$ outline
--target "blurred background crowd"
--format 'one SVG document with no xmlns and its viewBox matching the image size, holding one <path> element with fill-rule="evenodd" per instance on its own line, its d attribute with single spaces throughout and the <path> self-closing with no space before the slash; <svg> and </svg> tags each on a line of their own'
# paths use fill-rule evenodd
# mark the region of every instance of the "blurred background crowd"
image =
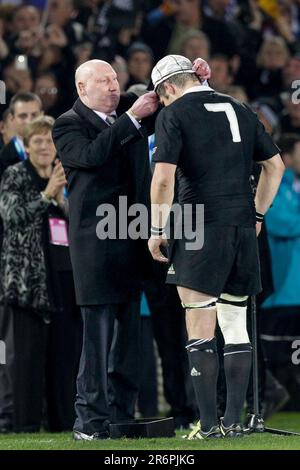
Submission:
<svg viewBox="0 0 300 470">
<path fill-rule="evenodd" d="M 0 79 L 5 83 L 6 95 L 0 106 L 0 178 L 7 167 L 29 157 L 34 163 L 34 149 L 26 126 L 43 113 L 54 118 L 71 108 L 76 98 L 74 75 L 77 66 L 92 58 L 107 60 L 116 69 L 122 92 L 137 84 L 149 85 L 152 66 L 163 56 L 171 53 L 184 55 L 192 61 L 198 57 L 207 60 L 212 70 L 211 87 L 250 105 L 278 144 L 287 168 L 277 197 L 267 216 L 261 249 L 265 293 L 257 300 L 261 343 L 260 359 L 261 371 L 261 411 L 266 417 L 279 408 L 300 411 L 300 366 L 291 362 L 293 342 L 300 338 L 300 105 L 300 0 L 55 0 L 9 1 L 0 1 Z M 60 316 L 43 317 L 43 328 L 26 332 L 26 319 L 15 328 L 12 354 L 18 343 L 24 357 L 16 374 L 25 373 L 17 380 L 0 369 L 0 430 L 38 431 L 41 422 L 51 430 L 71 429 L 73 424 L 73 410 L 63 403 L 74 403 L 76 369 L 80 347 L 80 325 L 79 314 L 74 304 L 73 286 L 69 276 L 64 277 L 67 289 L 60 289 L 62 274 L 59 281 L 53 281 L 51 295 L 58 300 Z M 143 372 L 138 412 L 145 416 L 157 415 L 161 410 L 157 390 L 157 358 L 159 354 L 164 386 L 163 393 L 178 427 L 185 426 L 195 418 L 194 398 L 186 374 L 183 313 L 175 291 L 165 287 L 161 269 L 155 282 L 144 287 L 141 306 L 145 366 Z M 17 310 L 4 312 L 7 302 L 0 290 L 1 312 L 0 339 L 9 338 L 7 315 L 18 315 Z M 47 269 L 56 273 L 70 270 L 68 260 L 62 269 L 57 266 L 57 255 L 49 254 Z M 34 374 L 39 392 L 36 398 L 30 388 L 22 392 L 30 374 Z M 29 368 L 25 350 L 31 347 L 40 357 L 38 363 Z M 1 253 L 1 273 L 8 269 L 7 250 L 9 242 L 5 239 Z M 35 423 L 23 410 L 33 403 L 37 406 Z M 0 193 L 0 214 L 3 221 L 7 218 L 6 201 Z M 18 391 L 12 400 L 7 391 L 12 381 Z M 27 217 L 19 221 L 33 224 L 33 219 Z M 51 121 L 42 128 L 51 131 Z M 66 367 L 60 366 L 66 357 Z M 251 412 L 251 393 L 248 406 Z M 2 245 L 3 233 L 2 227 L 0 231 Z M 8 362 L 14 359 L 8 355 Z"/>
</svg>

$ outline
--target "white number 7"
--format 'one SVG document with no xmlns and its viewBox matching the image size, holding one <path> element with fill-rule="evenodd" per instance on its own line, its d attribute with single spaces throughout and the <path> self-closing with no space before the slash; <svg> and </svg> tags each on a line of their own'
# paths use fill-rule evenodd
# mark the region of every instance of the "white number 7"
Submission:
<svg viewBox="0 0 300 470">
<path fill-rule="evenodd" d="M 207 111 L 216 112 L 225 112 L 227 118 L 229 122 L 232 135 L 233 142 L 241 142 L 241 139 L 237 117 L 233 107 L 230 103 L 205 103 L 204 106 L 207 110 Z"/>
</svg>

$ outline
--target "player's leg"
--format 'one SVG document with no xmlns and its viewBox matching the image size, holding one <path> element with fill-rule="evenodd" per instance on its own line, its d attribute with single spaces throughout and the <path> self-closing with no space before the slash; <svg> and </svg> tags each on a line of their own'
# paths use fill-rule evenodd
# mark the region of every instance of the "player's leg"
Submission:
<svg viewBox="0 0 300 470">
<path fill-rule="evenodd" d="M 216 389 L 219 367 L 215 336 L 216 318 L 216 302 L 217 298 L 202 293 L 178 286 L 177 289 L 183 305 L 186 311 L 186 324 L 188 336 L 187 349 L 190 367 L 190 372 L 195 392 L 201 420 L 201 430 L 204 434 L 210 432 L 213 428 L 213 434 L 219 434 L 216 404 Z"/>
<path fill-rule="evenodd" d="M 227 397 L 226 410 L 223 421 L 223 429 L 227 435 L 233 435 L 239 431 L 238 426 L 241 421 L 241 416 L 246 396 L 252 360 L 251 347 L 247 330 L 246 318 L 247 302 L 247 296 L 241 297 L 234 296 L 227 294 L 222 294 L 218 300 L 217 305 L 217 312 L 218 322 L 224 337 L 225 344 L 224 349 L 224 367 L 226 379 L 227 393 Z"/>
</svg>

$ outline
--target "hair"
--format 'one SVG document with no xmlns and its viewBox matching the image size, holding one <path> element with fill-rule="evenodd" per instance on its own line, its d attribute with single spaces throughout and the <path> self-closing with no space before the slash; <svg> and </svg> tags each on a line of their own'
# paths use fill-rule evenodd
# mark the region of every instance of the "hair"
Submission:
<svg viewBox="0 0 300 470">
<path fill-rule="evenodd" d="M 9 108 L 8 108 L 3 112 L 1 121 L 5 123 L 6 123 L 8 119 L 11 114 Z"/>
<path fill-rule="evenodd" d="M 282 155 L 283 154 L 292 154 L 294 150 L 296 144 L 300 142 L 300 138 L 297 134 L 289 133 L 285 133 L 287 134 L 282 134 L 278 142 L 278 145 L 281 150 Z"/>
<path fill-rule="evenodd" d="M 24 142 L 25 146 L 28 146 L 30 142 L 30 139 L 35 135 L 45 134 L 52 131 L 54 125 L 55 119 L 50 116 L 45 115 L 47 116 L 41 116 L 32 121 L 29 125 L 26 126 L 24 133 Z"/>
<path fill-rule="evenodd" d="M 290 53 L 286 43 L 283 38 L 278 36 L 273 36 L 275 37 L 271 37 L 264 40 L 258 52 L 256 61 L 258 66 L 263 67 L 264 67 L 265 60 L 268 46 L 276 46 L 280 48 L 281 48 L 281 52 L 287 62 L 290 57 Z"/>
<path fill-rule="evenodd" d="M 186 84 L 187 82 L 192 81 L 198 83 L 200 83 L 199 79 L 195 73 L 183 72 L 172 76 L 157 86 L 156 92 L 159 96 L 166 97 L 167 95 L 165 88 L 165 83 L 168 82 L 171 84 L 176 85 L 179 89 L 183 88 Z"/>
<path fill-rule="evenodd" d="M 35 94 L 31 92 L 20 92 L 13 96 L 13 97 L 10 102 L 9 107 L 10 112 L 13 116 L 15 112 L 15 106 L 17 102 L 27 103 L 35 101 L 39 104 L 41 111 L 42 109 L 42 104 L 41 100 L 38 95 Z"/>
<path fill-rule="evenodd" d="M 41 18 L 41 13 L 39 9 L 34 5 L 30 4 L 23 4 L 16 6 L 13 11 L 13 20 L 17 14 L 21 11 L 25 9 L 26 9 L 30 8 L 35 10 L 39 15 Z"/>
<path fill-rule="evenodd" d="M 199 39 L 207 44 L 208 49 L 209 53 L 211 48 L 211 43 L 209 37 L 203 32 L 199 30 L 189 30 L 184 36 L 181 43 L 181 52 L 183 52 L 187 42 L 192 39 Z"/>
</svg>

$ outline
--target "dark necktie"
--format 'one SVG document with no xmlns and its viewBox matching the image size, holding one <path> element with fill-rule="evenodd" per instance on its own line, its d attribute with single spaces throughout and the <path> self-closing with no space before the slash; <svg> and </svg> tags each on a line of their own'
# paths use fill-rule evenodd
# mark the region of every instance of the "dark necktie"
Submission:
<svg viewBox="0 0 300 470">
<path fill-rule="evenodd" d="M 109 115 L 106 117 L 106 121 L 110 126 L 113 125 L 117 118 L 117 116 L 113 115 Z"/>
</svg>

